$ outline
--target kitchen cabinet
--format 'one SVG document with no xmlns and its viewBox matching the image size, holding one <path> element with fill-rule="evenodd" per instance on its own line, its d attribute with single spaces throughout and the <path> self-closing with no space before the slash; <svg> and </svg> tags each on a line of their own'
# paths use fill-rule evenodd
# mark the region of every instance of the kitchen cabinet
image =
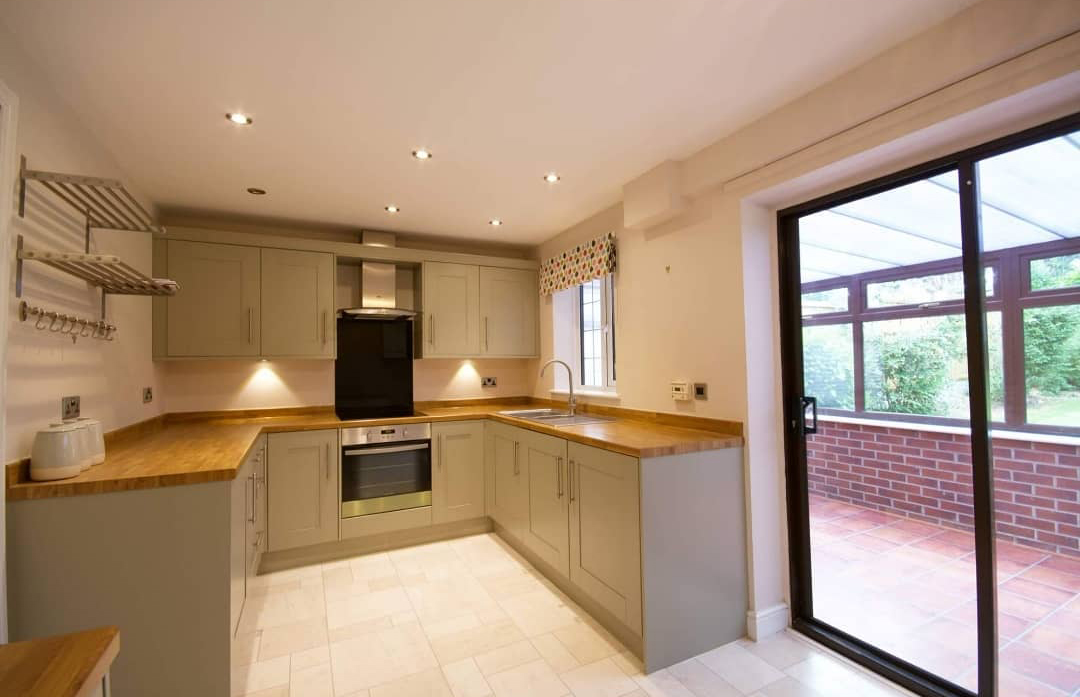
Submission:
<svg viewBox="0 0 1080 697">
<path fill-rule="evenodd" d="M 569 575 L 569 530 L 567 485 L 566 472 L 567 441 L 562 439 L 519 428 L 520 453 L 527 479 L 527 514 L 521 536 L 523 544 L 537 556 L 565 577 Z"/>
<path fill-rule="evenodd" d="M 474 265 L 438 262 L 424 262 L 422 276 L 422 289 L 424 320 L 422 331 L 424 335 L 423 357 L 472 357 L 480 354 L 479 267 Z"/>
<path fill-rule="evenodd" d="M 495 357 L 518 357 L 538 355 L 537 337 L 539 296 L 537 274 L 533 270 L 501 268 L 482 266 L 479 270 L 479 306 L 481 325 L 481 355 Z"/>
<path fill-rule="evenodd" d="M 272 357 L 333 358 L 335 354 L 335 332 L 334 279 L 335 265 L 332 253 L 265 248 L 261 250 L 261 356 Z"/>
<path fill-rule="evenodd" d="M 570 441 L 567 447 L 569 474 L 567 483 L 569 514 L 569 580 L 589 597 L 638 634 L 642 633 L 642 604 L 639 464 L 637 459 Z"/>
<path fill-rule="evenodd" d="M 256 574 L 261 553 L 265 547 L 265 437 L 260 436 L 230 483 L 230 543 L 229 547 L 230 609 L 230 631 L 235 635 L 246 599 L 250 579 Z"/>
<path fill-rule="evenodd" d="M 260 352 L 260 249 L 252 247 L 167 240 L 167 276 L 179 284 L 181 291 L 165 300 L 166 354 L 171 357 L 189 357 L 258 356 Z"/>
<path fill-rule="evenodd" d="M 248 581 L 257 574 L 262 553 L 266 550 L 267 543 L 266 526 L 267 509 L 266 504 L 266 489 L 267 465 L 265 436 L 260 436 L 249 458 L 251 460 L 250 507 L 248 511 L 245 540 L 247 557 L 246 564 L 246 574 Z"/>
<path fill-rule="evenodd" d="M 339 503 L 339 450 L 337 429 L 268 434 L 267 439 L 267 526 L 268 548 L 271 552 L 330 541 L 338 539 Z"/>
<path fill-rule="evenodd" d="M 523 472 L 520 456 L 520 444 L 518 436 L 520 429 L 500 423 L 488 422 L 485 426 L 485 504 L 487 515 L 517 538 L 524 528 L 528 507 L 527 471 Z"/>
<path fill-rule="evenodd" d="M 482 421 L 449 422 L 432 424 L 433 457 L 432 462 L 432 521 L 436 524 L 482 517 L 484 513 L 484 425 Z"/>
</svg>

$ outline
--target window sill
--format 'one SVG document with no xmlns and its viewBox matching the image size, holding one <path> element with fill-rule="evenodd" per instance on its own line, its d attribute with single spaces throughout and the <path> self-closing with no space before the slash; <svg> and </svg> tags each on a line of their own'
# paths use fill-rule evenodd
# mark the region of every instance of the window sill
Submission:
<svg viewBox="0 0 1080 697">
<path fill-rule="evenodd" d="M 582 396 L 601 399 L 619 400 L 620 396 L 616 392 L 610 391 L 576 389 L 574 389 L 574 396 Z M 548 392 L 554 395 L 569 395 L 569 391 L 564 389 L 553 389 Z"/>
</svg>

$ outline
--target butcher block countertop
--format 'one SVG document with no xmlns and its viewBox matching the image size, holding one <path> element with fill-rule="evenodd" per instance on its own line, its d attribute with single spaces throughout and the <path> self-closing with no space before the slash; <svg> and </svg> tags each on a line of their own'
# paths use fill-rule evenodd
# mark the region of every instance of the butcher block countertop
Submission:
<svg viewBox="0 0 1080 697">
<path fill-rule="evenodd" d="M 341 421 L 330 407 L 299 409 L 170 414 L 111 433 L 106 440 L 106 462 L 70 479 L 45 482 L 29 481 L 27 460 L 7 466 L 7 500 L 12 501 L 82 495 L 231 480 L 257 438 L 262 433 L 413 423 L 489 419 L 643 459 L 743 446 L 741 423 L 611 408 L 587 407 L 601 414 L 617 417 L 615 421 L 563 427 L 554 427 L 496 413 L 503 410 L 549 407 L 554 403 L 537 400 L 512 399 L 465 402 L 417 403 L 415 417 Z"/>
<path fill-rule="evenodd" d="M 119 630 L 115 627 L 104 627 L 77 633 L 0 645 L 0 688 L 2 694 L 17 697 L 88 697 L 94 694 L 119 651 Z"/>
</svg>

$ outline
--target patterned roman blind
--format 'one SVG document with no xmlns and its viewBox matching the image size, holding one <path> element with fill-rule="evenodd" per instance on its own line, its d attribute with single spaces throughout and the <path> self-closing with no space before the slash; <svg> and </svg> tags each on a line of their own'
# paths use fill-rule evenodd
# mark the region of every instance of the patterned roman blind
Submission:
<svg viewBox="0 0 1080 697">
<path fill-rule="evenodd" d="M 612 273 L 616 270 L 616 240 L 614 232 L 600 237 L 572 248 L 555 256 L 542 261 L 539 272 L 539 287 L 541 295 L 550 295 L 554 292 L 575 286 Z"/>
</svg>

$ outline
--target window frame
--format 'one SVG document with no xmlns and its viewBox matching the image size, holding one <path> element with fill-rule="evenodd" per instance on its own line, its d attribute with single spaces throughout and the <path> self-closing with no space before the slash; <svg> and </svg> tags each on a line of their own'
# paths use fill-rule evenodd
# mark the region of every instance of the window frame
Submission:
<svg viewBox="0 0 1080 697">
<path fill-rule="evenodd" d="M 584 284 L 579 284 L 576 288 L 576 299 L 574 304 L 575 348 L 576 365 L 578 370 L 575 388 L 579 390 L 614 393 L 616 386 L 614 312 L 615 294 L 613 273 L 589 282 L 599 281 L 600 293 L 601 323 L 600 329 L 603 339 L 601 343 L 601 368 L 603 375 L 603 385 L 592 385 L 585 382 L 584 356 L 583 345 L 584 323 L 582 311 L 584 300 Z"/>
</svg>

